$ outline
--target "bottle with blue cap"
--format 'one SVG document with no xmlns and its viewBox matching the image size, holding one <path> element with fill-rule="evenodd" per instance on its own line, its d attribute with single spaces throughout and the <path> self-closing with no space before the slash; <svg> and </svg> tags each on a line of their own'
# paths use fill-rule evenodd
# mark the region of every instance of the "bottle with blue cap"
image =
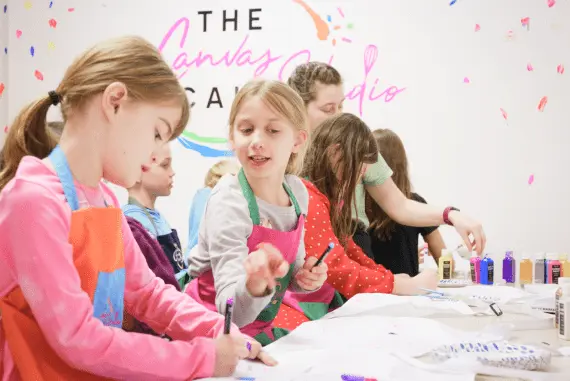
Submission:
<svg viewBox="0 0 570 381">
<path fill-rule="evenodd" d="M 484 260 L 481 260 L 480 269 L 480 283 L 486 285 L 494 285 L 494 262 L 489 254 L 485 254 Z"/>
</svg>

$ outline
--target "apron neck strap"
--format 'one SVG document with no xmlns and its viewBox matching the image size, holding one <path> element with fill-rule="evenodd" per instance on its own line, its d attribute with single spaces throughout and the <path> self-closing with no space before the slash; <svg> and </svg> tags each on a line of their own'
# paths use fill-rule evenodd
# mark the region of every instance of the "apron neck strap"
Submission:
<svg viewBox="0 0 570 381">
<path fill-rule="evenodd" d="M 148 208 L 143 205 L 134 198 L 129 196 L 128 200 L 128 204 L 134 205 L 142 209 L 144 213 L 152 225 L 155 231 L 155 236 L 158 237 L 159 232 L 157 226 L 154 221 L 154 220 L 148 211 Z"/>
<path fill-rule="evenodd" d="M 248 204 L 249 213 L 251 218 L 254 225 L 260 225 L 260 219 L 259 208 L 256 199 L 255 195 L 248 182 L 242 167 L 238 174 L 238 180 L 240 184 L 243 194 Z M 287 183 L 283 182 L 283 187 L 288 195 L 298 217 L 301 215 L 301 210 L 295 196 Z"/>
<path fill-rule="evenodd" d="M 52 151 L 49 156 L 49 158 L 52 163 L 62 185 L 66 200 L 72 210 L 75 211 L 79 209 L 79 204 L 75 187 L 73 178 L 67 159 L 60 146 L 58 144 Z"/>
</svg>

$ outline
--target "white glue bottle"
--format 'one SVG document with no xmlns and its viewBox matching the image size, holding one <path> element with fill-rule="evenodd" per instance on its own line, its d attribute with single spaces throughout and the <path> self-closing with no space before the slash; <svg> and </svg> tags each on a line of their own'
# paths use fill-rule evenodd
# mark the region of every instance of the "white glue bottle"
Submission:
<svg viewBox="0 0 570 381">
<path fill-rule="evenodd" d="M 563 284 L 562 287 L 562 293 L 558 302 L 558 330 L 557 328 L 559 338 L 565 340 L 570 341 L 570 284 Z"/>
</svg>

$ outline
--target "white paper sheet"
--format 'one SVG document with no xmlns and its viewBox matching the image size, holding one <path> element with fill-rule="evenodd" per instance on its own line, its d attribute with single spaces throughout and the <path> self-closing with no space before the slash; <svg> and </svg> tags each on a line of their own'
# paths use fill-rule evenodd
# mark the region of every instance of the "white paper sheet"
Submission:
<svg viewBox="0 0 570 381">
<path fill-rule="evenodd" d="M 216 380 L 235 380 L 241 377 L 254 377 L 256 381 L 329 381 L 340 380 L 342 374 L 352 374 L 380 380 L 402 381 L 407 380 L 438 381 L 473 381 L 475 377 L 475 372 L 451 369 L 442 372 L 436 365 L 425 364 L 413 359 L 393 355 L 386 352 L 366 350 L 355 348 L 339 348 L 324 350 L 312 350 L 304 352 L 279 353 L 280 364 L 274 368 L 270 368 L 258 363 L 248 362 L 241 362 L 233 378 L 220 378 Z"/>
</svg>

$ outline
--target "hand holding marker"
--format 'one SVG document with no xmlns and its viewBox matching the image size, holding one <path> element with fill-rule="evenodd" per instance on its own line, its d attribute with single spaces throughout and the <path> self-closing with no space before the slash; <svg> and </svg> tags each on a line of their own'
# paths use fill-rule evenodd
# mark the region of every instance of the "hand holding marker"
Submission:
<svg viewBox="0 0 570 381">
<path fill-rule="evenodd" d="M 333 242 L 330 242 L 329 244 L 323 253 L 318 259 L 314 266 L 312 267 L 316 267 L 318 266 L 323 262 L 326 257 L 335 246 Z"/>
<path fill-rule="evenodd" d="M 225 316 L 224 325 L 224 334 L 229 334 L 230 332 L 232 316 L 233 304 L 233 298 L 228 298 L 226 304 Z"/>
</svg>

